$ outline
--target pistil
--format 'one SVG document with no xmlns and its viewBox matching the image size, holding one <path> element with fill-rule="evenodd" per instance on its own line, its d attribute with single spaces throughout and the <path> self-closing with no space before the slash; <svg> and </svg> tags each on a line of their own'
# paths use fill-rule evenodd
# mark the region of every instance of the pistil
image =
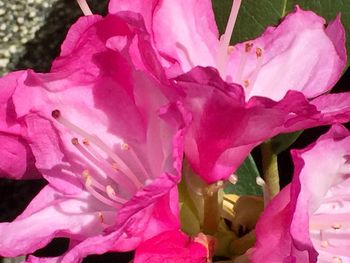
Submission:
<svg viewBox="0 0 350 263">
<path fill-rule="evenodd" d="M 91 9 L 90 9 L 88 4 L 87 4 L 86 0 L 77 0 L 77 2 L 82 11 L 85 16 L 92 15 L 92 13 Z"/>
<path fill-rule="evenodd" d="M 220 41 L 218 50 L 217 61 L 217 65 L 218 71 L 219 71 L 222 78 L 225 79 L 226 77 L 226 70 L 228 59 L 228 53 L 229 45 L 238 14 L 242 0 L 234 0 L 228 22 L 226 27 L 225 32 L 220 38 Z"/>
</svg>

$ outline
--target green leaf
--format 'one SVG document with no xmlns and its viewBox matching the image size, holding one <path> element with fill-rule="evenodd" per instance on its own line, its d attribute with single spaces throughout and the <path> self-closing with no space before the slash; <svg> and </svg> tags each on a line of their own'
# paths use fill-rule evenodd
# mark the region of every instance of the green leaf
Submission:
<svg viewBox="0 0 350 263">
<path fill-rule="evenodd" d="M 342 22 L 346 30 L 347 38 L 350 38 L 350 1 L 346 0 L 257 0 L 242 0 L 242 4 L 233 34 L 232 43 L 236 43 L 241 42 L 258 37 L 266 28 L 268 26 L 277 25 L 284 16 L 294 9 L 295 5 L 300 5 L 300 7 L 306 10 L 311 10 L 323 17 L 328 21 L 333 20 L 341 12 L 341 16 Z M 224 32 L 232 4 L 232 0 L 212 0 L 215 13 L 220 32 Z M 350 41 L 347 41 L 348 58 L 350 55 Z"/>
<path fill-rule="evenodd" d="M 259 172 L 257 168 L 256 164 L 252 156 L 250 154 L 238 169 L 235 174 L 238 176 L 238 180 L 236 184 L 230 184 L 225 187 L 224 192 L 227 193 L 231 193 L 239 195 L 253 195 L 262 196 L 262 191 L 261 186 L 257 185 L 256 182 L 256 177 L 259 176 Z"/>
<path fill-rule="evenodd" d="M 303 130 L 295 132 L 292 133 L 282 134 L 276 136 L 271 139 L 272 149 L 273 153 L 277 155 L 288 148 L 290 146 L 296 141 L 301 134 L 302 134 Z"/>
</svg>

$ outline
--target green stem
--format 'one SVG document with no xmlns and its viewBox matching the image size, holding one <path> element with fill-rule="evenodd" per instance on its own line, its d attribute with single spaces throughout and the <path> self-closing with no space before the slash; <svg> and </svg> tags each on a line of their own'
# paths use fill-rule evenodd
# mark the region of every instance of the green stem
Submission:
<svg viewBox="0 0 350 263">
<path fill-rule="evenodd" d="M 279 180 L 278 165 L 277 156 L 272 150 L 270 141 L 267 141 L 261 145 L 263 171 L 263 173 L 264 178 L 267 188 L 269 199 L 272 199 L 280 190 Z"/>
</svg>

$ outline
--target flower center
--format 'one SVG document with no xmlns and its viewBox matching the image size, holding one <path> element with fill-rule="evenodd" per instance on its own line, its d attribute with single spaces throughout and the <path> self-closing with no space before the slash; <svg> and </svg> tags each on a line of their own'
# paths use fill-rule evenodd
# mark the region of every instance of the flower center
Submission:
<svg viewBox="0 0 350 263">
<path fill-rule="evenodd" d="M 136 176 L 123 159 L 119 156 L 106 144 L 97 136 L 87 132 L 63 117 L 59 109 L 52 111 L 52 117 L 62 125 L 81 138 L 73 137 L 71 141 L 75 148 L 83 158 L 85 168 L 80 176 L 85 186 L 86 190 L 92 194 L 97 199 L 109 206 L 117 208 L 126 203 L 135 192 L 143 186 L 143 182 L 150 179 L 146 170 L 130 145 L 121 140 L 119 141 L 120 151 L 128 153 L 133 165 L 138 166 L 139 176 Z"/>
</svg>

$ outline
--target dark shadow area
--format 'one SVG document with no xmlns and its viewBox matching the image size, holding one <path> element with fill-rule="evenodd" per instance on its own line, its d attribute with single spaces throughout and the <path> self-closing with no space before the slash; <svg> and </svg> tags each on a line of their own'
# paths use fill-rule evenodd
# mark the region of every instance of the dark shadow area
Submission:
<svg viewBox="0 0 350 263">
<path fill-rule="evenodd" d="M 280 183 L 283 188 L 286 185 L 292 180 L 293 172 L 293 164 L 292 159 L 290 153 L 290 149 L 302 149 L 316 141 L 320 136 L 324 134 L 329 130 L 330 126 L 321 126 L 323 127 L 318 127 L 310 129 L 305 130 L 301 135 L 291 146 L 288 150 L 282 152 L 278 157 L 279 165 Z M 332 90 L 331 93 L 350 92 L 350 70 L 348 69 Z M 344 125 L 350 130 L 350 122 Z"/>
<path fill-rule="evenodd" d="M 56 257 L 61 255 L 67 251 L 69 247 L 69 239 L 67 238 L 54 238 L 48 245 L 41 249 L 37 250 L 34 254 L 35 256 L 40 257 Z"/>
<path fill-rule="evenodd" d="M 8 222 L 12 221 L 26 208 L 29 203 L 42 188 L 46 185 L 46 181 L 44 180 L 19 181 L 4 179 L 0 179 L 0 222 Z"/>
<path fill-rule="evenodd" d="M 134 253 L 132 252 L 126 252 L 124 253 L 106 253 L 102 255 L 95 255 L 86 257 L 82 262 L 83 263 L 104 263 L 111 262 L 126 263 L 130 262 L 133 258 L 134 257 Z"/>
</svg>

